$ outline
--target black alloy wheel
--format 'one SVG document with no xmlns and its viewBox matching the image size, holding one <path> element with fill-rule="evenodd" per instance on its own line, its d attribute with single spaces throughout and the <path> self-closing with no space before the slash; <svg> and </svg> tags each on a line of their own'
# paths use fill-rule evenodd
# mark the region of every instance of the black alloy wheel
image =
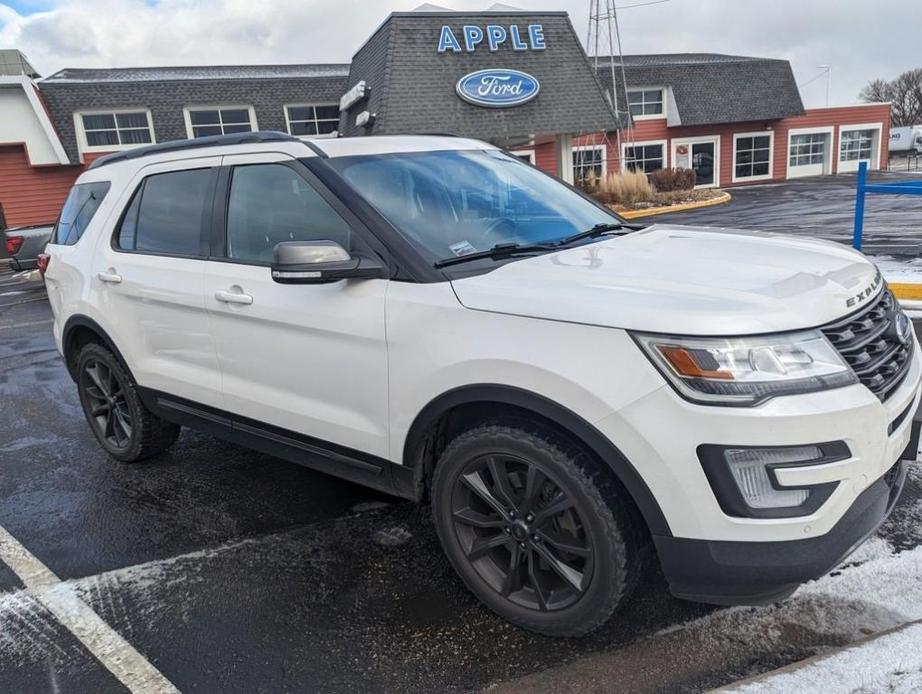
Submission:
<svg viewBox="0 0 922 694">
<path fill-rule="evenodd" d="M 92 358 L 85 361 L 80 376 L 84 394 L 89 406 L 88 417 L 95 426 L 97 437 L 105 440 L 115 450 L 125 449 L 130 445 L 133 430 L 132 417 L 126 401 L 125 384 L 121 383 L 109 366 L 98 359 Z"/>
<path fill-rule="evenodd" d="M 643 563 L 635 560 L 640 527 L 631 506 L 579 448 L 560 435 L 525 421 L 514 425 L 484 424 L 458 435 L 448 444 L 436 465 L 431 484 L 434 522 L 445 553 L 465 585 L 489 608 L 515 624 L 543 634 L 559 636 L 580 636 L 606 623 L 628 593 Z"/>
<path fill-rule="evenodd" d="M 593 549 L 582 519 L 572 500 L 559 484 L 533 463 L 521 457 L 502 453 L 482 455 L 471 461 L 457 479 L 452 497 L 452 514 L 458 539 L 469 560 L 483 579 L 503 597 L 514 603 L 533 610 L 548 611 L 569 607 L 583 595 L 592 576 Z"/>
</svg>

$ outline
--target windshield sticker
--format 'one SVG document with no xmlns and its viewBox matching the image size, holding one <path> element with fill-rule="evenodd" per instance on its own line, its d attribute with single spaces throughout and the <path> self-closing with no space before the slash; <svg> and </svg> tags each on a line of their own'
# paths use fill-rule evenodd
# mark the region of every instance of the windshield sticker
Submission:
<svg viewBox="0 0 922 694">
<path fill-rule="evenodd" d="M 461 256 L 476 252 L 476 248 L 466 240 L 464 240 L 448 246 L 454 255 Z"/>
</svg>

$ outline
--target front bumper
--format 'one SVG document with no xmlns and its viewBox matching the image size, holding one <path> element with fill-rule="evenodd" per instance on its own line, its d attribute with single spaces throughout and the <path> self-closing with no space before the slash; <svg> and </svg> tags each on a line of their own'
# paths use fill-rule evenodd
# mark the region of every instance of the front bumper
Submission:
<svg viewBox="0 0 922 694">
<path fill-rule="evenodd" d="M 654 537 L 656 548 L 673 594 L 680 598 L 723 605 L 752 605 L 767 604 L 786 598 L 802 583 L 823 576 L 839 564 L 880 526 L 895 506 L 905 483 L 907 463 L 900 460 L 882 477 L 865 490 L 831 530 L 825 536 L 793 541 L 766 542 L 707 541 L 672 537 Z M 914 421 L 914 442 L 917 447 L 921 421 Z"/>
</svg>

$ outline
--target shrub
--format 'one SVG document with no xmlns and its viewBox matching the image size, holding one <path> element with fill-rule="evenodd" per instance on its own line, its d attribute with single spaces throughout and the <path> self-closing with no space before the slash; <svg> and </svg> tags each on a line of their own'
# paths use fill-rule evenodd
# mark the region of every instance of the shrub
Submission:
<svg viewBox="0 0 922 694">
<path fill-rule="evenodd" d="M 659 192 L 665 192 L 689 190 L 694 188 L 696 181 L 696 175 L 693 169 L 685 168 L 676 168 L 674 169 L 661 169 L 653 172 L 650 177 L 653 187 Z"/>
<path fill-rule="evenodd" d="M 611 173 L 601 180 L 599 186 L 599 191 L 607 195 L 610 203 L 619 203 L 628 204 L 651 200 L 653 195 L 653 190 L 645 174 L 638 171 L 625 170 L 617 173 Z"/>
</svg>

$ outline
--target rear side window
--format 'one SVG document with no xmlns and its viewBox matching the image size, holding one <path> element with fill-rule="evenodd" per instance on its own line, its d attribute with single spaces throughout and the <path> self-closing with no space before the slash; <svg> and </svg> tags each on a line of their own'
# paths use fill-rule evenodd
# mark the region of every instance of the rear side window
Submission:
<svg viewBox="0 0 922 694">
<path fill-rule="evenodd" d="M 193 169 L 153 175 L 146 178 L 136 192 L 119 226 L 115 240 L 116 247 L 123 250 L 172 255 L 191 256 L 202 255 L 201 240 L 204 217 L 211 204 L 213 185 L 213 169 Z"/>
<path fill-rule="evenodd" d="M 85 230 L 94 216 L 110 188 L 110 182 L 95 182 L 75 185 L 71 190 L 65 202 L 52 236 L 52 243 L 62 245 L 73 245 L 81 238 Z"/>
</svg>

